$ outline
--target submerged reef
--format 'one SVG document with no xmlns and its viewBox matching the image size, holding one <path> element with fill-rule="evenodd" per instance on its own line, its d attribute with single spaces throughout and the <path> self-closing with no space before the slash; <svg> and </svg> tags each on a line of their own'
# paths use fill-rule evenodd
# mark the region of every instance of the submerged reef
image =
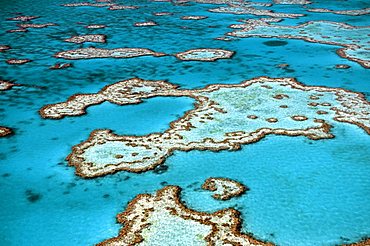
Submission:
<svg viewBox="0 0 370 246">
<path fill-rule="evenodd" d="M 232 57 L 234 53 L 235 52 L 221 49 L 216 49 L 209 48 L 205 49 L 194 49 L 179 53 L 175 54 L 176 57 L 181 60 L 186 61 L 214 61 L 220 59 L 228 59 Z"/>
<path fill-rule="evenodd" d="M 370 31 L 370 27 L 366 26 L 362 27 L 357 27 L 342 23 L 325 21 L 312 21 L 296 26 L 271 25 L 268 21 L 256 20 L 249 20 L 244 24 L 232 25 L 231 28 L 241 29 L 228 33 L 227 35 L 243 38 L 251 37 L 274 38 L 297 39 L 305 40 L 309 42 L 326 44 L 340 46 L 344 47 L 338 50 L 337 49 L 337 54 L 342 57 L 356 62 L 366 68 L 370 68 L 370 53 L 367 47 L 370 40 L 369 31 Z"/>
<path fill-rule="evenodd" d="M 97 246 L 132 245 L 142 244 L 147 245 L 167 245 L 169 241 L 173 245 L 219 245 L 270 246 L 272 244 L 258 240 L 246 234 L 240 233 L 241 224 L 240 213 L 236 210 L 231 208 L 225 209 L 212 213 L 199 212 L 188 208 L 181 203 L 180 198 L 180 194 L 181 188 L 176 186 L 167 186 L 152 195 L 148 194 L 140 194 L 129 203 L 125 211 L 117 215 L 117 221 L 124 225 L 117 237 L 102 242 Z"/>
<path fill-rule="evenodd" d="M 239 150 L 242 144 L 250 144 L 258 141 L 267 135 L 271 134 L 293 136 L 304 136 L 313 140 L 326 139 L 335 137 L 330 133 L 332 125 L 340 122 L 354 124 L 362 128 L 370 135 L 370 105 L 362 94 L 348 91 L 343 89 L 314 86 L 306 86 L 291 78 L 279 78 L 259 77 L 236 84 L 217 84 L 194 90 L 178 89 L 176 85 L 163 81 L 149 81 L 136 78 L 123 81 L 104 87 L 100 92 L 93 94 L 78 94 L 71 97 L 65 102 L 48 105 L 40 109 L 41 116 L 45 118 L 57 119 L 67 116 L 81 115 L 86 113 L 86 108 L 92 105 L 100 104 L 106 101 L 121 105 L 141 103 L 143 99 L 159 96 L 190 97 L 195 99 L 194 109 L 188 111 L 184 116 L 170 123 L 170 128 L 163 132 L 141 136 L 115 135 L 109 129 L 93 131 L 87 141 L 73 147 L 72 152 L 67 158 L 70 165 L 75 166 L 77 175 L 87 178 L 101 176 L 119 171 L 142 172 L 152 169 L 161 164 L 175 151 L 206 150 L 216 151 L 225 150 Z"/>
<path fill-rule="evenodd" d="M 106 43 L 106 35 L 100 34 L 92 34 L 88 35 L 84 35 L 74 36 L 70 38 L 64 40 L 64 41 L 69 42 L 75 43 L 79 44 L 87 42 L 105 43 Z"/>
<path fill-rule="evenodd" d="M 54 55 L 56 58 L 60 58 L 72 60 L 82 59 L 103 58 L 129 58 L 141 56 L 149 56 L 147 55 L 156 56 L 163 56 L 167 54 L 155 52 L 149 49 L 141 48 L 124 48 L 108 49 L 89 47 L 91 48 L 84 48 L 73 50 L 64 51 L 57 53 Z"/>
<path fill-rule="evenodd" d="M 53 65 L 54 66 L 49 67 L 49 69 L 56 70 L 68 68 L 74 66 L 70 63 L 57 63 Z"/>
<path fill-rule="evenodd" d="M 212 191 L 214 192 L 212 196 L 214 198 L 220 200 L 228 200 L 234 197 L 239 196 L 245 193 L 245 191 L 249 189 L 242 184 L 236 181 L 226 178 L 219 178 L 211 177 L 206 180 L 202 185 L 202 189 Z"/>
<path fill-rule="evenodd" d="M 0 137 L 3 137 L 13 134 L 13 131 L 9 128 L 1 126 L 0 127 Z"/>
</svg>

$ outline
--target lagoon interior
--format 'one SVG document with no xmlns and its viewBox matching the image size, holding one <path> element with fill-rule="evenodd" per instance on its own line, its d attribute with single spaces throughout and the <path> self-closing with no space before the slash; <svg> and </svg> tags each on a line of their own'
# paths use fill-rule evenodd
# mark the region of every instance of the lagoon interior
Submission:
<svg viewBox="0 0 370 246">
<path fill-rule="evenodd" d="M 138 1 L 114 1 L 126 5 L 137 5 L 139 9 L 110 11 L 105 7 L 67 7 L 61 6 L 74 0 L 22 0 L 10 1 L 0 0 L 0 44 L 12 46 L 8 51 L 0 53 L 0 80 L 14 80 L 21 85 L 0 93 L 0 125 L 12 128 L 15 134 L 0 139 L 0 245 L 93 245 L 117 235 L 122 225 L 118 224 L 115 218 L 137 194 L 152 193 L 166 185 L 179 185 L 182 189 L 182 201 L 193 210 L 211 212 L 229 207 L 239 210 L 243 220 L 242 231 L 253 234 L 257 238 L 281 245 L 333 245 L 359 241 L 363 237 L 370 236 L 370 136 L 362 129 L 354 125 L 337 123 L 332 131 L 336 138 L 314 141 L 301 136 L 297 137 L 271 135 L 253 144 L 243 145 L 241 150 L 216 152 L 204 151 L 176 152 L 156 169 L 142 173 L 121 172 L 93 179 L 85 179 L 75 175 L 75 168 L 68 165 L 66 159 L 73 146 L 86 140 L 94 129 L 110 129 L 118 135 L 144 135 L 167 130 L 170 123 L 194 107 L 192 97 L 158 97 L 144 100 L 141 104 L 120 106 L 106 102 L 100 105 L 89 107 L 85 115 L 57 120 L 43 119 L 37 111 L 45 105 L 60 102 L 77 93 L 94 93 L 109 84 L 135 77 L 150 80 L 167 80 L 186 89 L 200 88 L 214 83 L 233 84 L 260 76 L 279 77 L 293 77 L 305 85 L 335 87 L 362 93 L 370 100 L 370 70 L 353 61 L 341 57 L 336 54 L 337 46 L 292 39 L 260 38 L 233 38 L 229 41 L 215 39 L 233 30 L 228 26 L 239 23 L 238 19 L 257 19 L 262 17 L 249 14 L 212 13 L 207 10 L 220 5 L 191 2 L 177 5 L 170 2 Z M 154 57 L 146 56 L 124 59 L 105 58 L 69 61 L 52 57 L 57 52 L 92 46 L 99 48 L 147 48 L 157 52 L 173 54 L 199 48 L 214 48 L 235 51 L 234 57 L 209 62 L 199 61 L 182 61 L 173 56 Z M 370 15 L 353 16 L 310 12 L 301 5 L 274 5 L 270 7 L 255 7 L 279 12 L 306 14 L 298 18 L 285 18 L 275 25 L 296 25 L 315 20 L 335 21 L 355 26 L 370 25 Z M 201 185 L 208 177 L 225 177 L 239 181 L 251 189 L 245 194 L 227 201 L 220 201 L 212 198 L 209 191 L 201 190 Z M 28 32 L 5 32 L 16 28 L 17 22 L 5 20 L 18 14 L 41 16 L 31 23 L 55 23 L 59 25 L 40 29 L 30 28 Z M 333 1 L 313 0 L 308 7 L 338 10 L 369 8 L 369 1 Z M 83 34 L 106 34 L 107 43 L 64 43 L 64 39 Z M 48 68 L 58 62 L 74 64 L 72 68 L 53 70 Z M 10 65 L 5 61 L 12 58 L 33 60 L 23 65 Z M 134 22 L 155 21 L 158 26 L 134 27 Z M 181 16 L 200 15 L 209 17 L 201 20 L 182 20 Z M 106 24 L 105 29 L 86 29 L 87 24 Z M 173 16 L 154 16 L 154 12 L 172 12 Z M 350 65 L 349 69 L 335 69 L 336 64 Z M 279 68 L 278 64 L 289 64 L 288 68 Z M 162 245 L 172 245 L 169 237 Z"/>
</svg>

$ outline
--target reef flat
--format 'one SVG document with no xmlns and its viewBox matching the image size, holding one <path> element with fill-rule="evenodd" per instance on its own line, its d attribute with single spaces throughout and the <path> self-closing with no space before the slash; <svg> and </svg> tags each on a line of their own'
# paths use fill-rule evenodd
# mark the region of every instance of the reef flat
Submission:
<svg viewBox="0 0 370 246">
<path fill-rule="evenodd" d="M 313 2 L 306 0 L 273 0 L 275 4 L 279 4 L 292 5 L 292 4 L 295 5 L 303 5 L 310 4 Z"/>
<path fill-rule="evenodd" d="M 59 52 L 54 55 L 57 58 L 61 58 L 71 60 L 85 59 L 102 58 L 129 58 L 143 56 L 163 56 L 166 54 L 156 52 L 149 49 L 141 48 L 123 48 L 109 49 L 95 48 L 92 47 L 88 48 L 84 48 L 78 49 Z"/>
<path fill-rule="evenodd" d="M 206 190 L 213 191 L 213 193 L 212 197 L 219 200 L 228 200 L 234 197 L 240 196 L 241 195 L 245 193 L 248 188 L 242 184 L 234 180 L 233 180 L 226 178 L 221 178 L 211 177 L 206 180 L 202 185 L 202 189 Z"/>
<path fill-rule="evenodd" d="M 224 1 L 195 1 L 202 3 L 220 4 L 224 4 L 228 5 L 215 8 L 208 9 L 209 12 L 220 13 L 234 14 L 239 15 L 243 15 L 247 14 L 257 16 L 267 16 L 277 18 L 296 18 L 304 16 L 304 14 L 287 13 L 275 12 L 272 10 L 260 8 L 258 7 L 271 7 L 273 4 L 266 2 L 255 2 L 233 1 L 228 0 Z"/>
<path fill-rule="evenodd" d="M 208 10 L 211 12 L 218 13 L 222 13 L 237 14 L 242 15 L 249 14 L 257 16 L 267 16 L 275 18 L 296 18 L 304 16 L 303 14 L 282 13 L 275 12 L 270 10 L 262 9 L 257 9 L 251 6 L 238 5 L 230 4 L 229 6 L 225 7 L 221 7 L 210 9 Z"/>
<path fill-rule="evenodd" d="M 136 27 L 140 27 L 153 26 L 157 26 L 158 24 L 156 22 L 152 21 L 148 21 L 146 22 L 138 22 L 134 23 L 135 28 Z"/>
<path fill-rule="evenodd" d="M 213 49 L 207 48 L 209 49 L 197 49 L 189 50 L 184 52 L 178 53 L 175 56 L 179 59 L 185 61 L 214 61 L 220 59 L 228 59 L 232 57 L 234 53 L 235 52 L 221 49 Z"/>
<path fill-rule="evenodd" d="M 71 60 L 87 59 L 102 58 L 130 58 L 142 56 L 151 56 L 158 57 L 165 56 L 168 54 L 153 51 L 149 49 L 143 48 L 125 48 L 107 49 L 90 47 L 88 48 L 82 48 L 78 49 L 59 52 L 54 55 L 57 58 L 61 58 Z M 177 58 L 184 61 L 204 61 L 211 62 L 220 59 L 228 59 L 232 57 L 235 52 L 221 49 L 207 48 L 203 49 L 193 49 L 183 52 L 178 53 L 174 55 Z M 77 36 L 67 40 L 69 42 L 73 42 L 77 43 L 90 42 L 94 40 L 94 42 L 100 42 L 105 41 L 105 38 L 95 35 L 85 35 L 83 36 Z M 149 26 L 153 26 L 157 25 L 156 23 L 148 22 L 142 23 L 136 23 L 133 25 L 140 27 Z"/>
<path fill-rule="evenodd" d="M 341 15 L 357 16 L 362 15 L 366 15 L 370 13 L 370 8 L 359 9 L 355 10 L 334 10 L 323 8 L 313 8 L 306 10 L 310 12 L 323 13 L 331 13 Z"/>
<path fill-rule="evenodd" d="M 69 42 L 75 43 L 79 44 L 87 42 L 104 43 L 106 42 L 106 35 L 98 34 L 91 34 L 87 35 L 84 35 L 74 36 L 70 38 L 64 40 L 64 41 Z"/>
<path fill-rule="evenodd" d="M 119 136 L 114 134 L 109 130 L 96 130 L 92 132 L 88 140 L 73 147 L 72 153 L 68 157 L 69 164 L 76 167 L 76 174 L 86 178 L 91 178 L 119 171 L 142 172 L 155 168 L 176 150 L 184 151 L 197 150 L 208 150 L 215 151 L 240 149 L 241 145 L 253 143 L 270 134 L 293 136 L 303 136 L 314 140 L 331 138 L 335 137 L 330 133 L 331 126 L 339 122 L 354 124 L 362 128 L 370 135 L 370 105 L 362 94 L 348 91 L 343 89 L 314 86 L 306 86 L 290 78 L 278 78 L 260 77 L 233 85 L 224 85 L 220 84 L 210 85 L 202 89 L 188 90 L 178 89 L 176 85 L 163 81 L 154 81 L 142 80 L 137 78 L 119 82 L 105 87 L 99 92 L 95 94 L 78 94 L 71 97 L 65 102 L 45 106 L 39 111 L 43 118 L 57 119 L 68 116 L 84 115 L 86 108 L 92 105 L 100 104 L 106 101 L 121 105 L 141 103 L 143 99 L 159 96 L 190 97 L 196 100 L 193 110 L 188 111 L 185 115 L 170 124 L 170 128 L 162 133 L 157 133 L 141 136 Z"/>
<path fill-rule="evenodd" d="M 202 20 L 208 18 L 207 16 L 182 16 L 181 19 L 184 20 Z"/>
<path fill-rule="evenodd" d="M 14 58 L 6 60 L 6 64 L 7 63 L 11 65 L 22 65 L 33 61 L 29 59 L 17 59 Z"/>
<path fill-rule="evenodd" d="M 344 23 L 324 21 L 312 21 L 296 26 L 271 25 L 268 21 L 254 20 L 248 20 L 245 24 L 231 25 L 230 28 L 242 29 L 230 32 L 226 35 L 242 38 L 254 37 L 273 38 L 298 39 L 304 40 L 309 42 L 326 44 L 340 46 L 344 47 L 338 50 L 337 49 L 337 54 L 342 57 L 356 62 L 366 68 L 370 68 L 370 53 L 367 47 L 370 40 L 369 34 L 370 26 L 360 27 L 352 26 Z"/>
<path fill-rule="evenodd" d="M 180 194 L 181 188 L 177 186 L 167 186 L 152 195 L 148 194 L 141 194 L 131 201 L 124 212 L 117 215 L 117 221 L 124 226 L 117 237 L 109 239 L 97 245 L 102 246 L 127 245 L 169 245 L 221 245 L 268 246 L 272 244 L 258 240 L 250 236 L 240 232 L 241 221 L 239 213 L 237 210 L 231 208 L 222 210 L 212 213 L 197 212 L 186 207 L 180 202 Z"/>
</svg>

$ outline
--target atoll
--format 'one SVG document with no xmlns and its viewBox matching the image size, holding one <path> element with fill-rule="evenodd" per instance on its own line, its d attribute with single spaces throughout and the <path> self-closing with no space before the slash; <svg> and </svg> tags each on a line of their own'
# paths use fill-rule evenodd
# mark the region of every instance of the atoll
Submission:
<svg viewBox="0 0 370 246">
<path fill-rule="evenodd" d="M 27 59 L 10 59 L 6 60 L 7 63 L 13 65 L 22 65 L 30 62 L 33 60 Z"/>
<path fill-rule="evenodd" d="M 235 52 L 231 51 L 220 49 L 207 48 L 205 49 L 194 49 L 179 53 L 175 54 L 176 57 L 181 60 L 186 61 L 214 61 L 220 59 L 228 59 L 232 57 L 234 53 Z"/>
<path fill-rule="evenodd" d="M 370 68 L 369 51 L 367 47 L 370 40 L 370 36 L 368 35 L 370 28 L 366 26 L 362 27 L 357 27 L 342 23 L 325 21 L 312 21 L 296 26 L 292 26 L 272 25 L 266 21 L 256 20 L 249 20 L 244 24 L 232 25 L 231 28 L 241 29 L 226 34 L 236 37 L 243 38 L 251 37 L 274 38 L 297 39 L 305 40 L 309 42 L 326 44 L 340 46 L 344 47 L 337 50 L 337 54 L 342 57 L 356 62 L 366 68 Z"/>
<path fill-rule="evenodd" d="M 126 48 L 106 49 L 90 47 L 88 48 L 84 48 L 59 52 L 54 55 L 56 58 L 60 58 L 74 60 L 81 59 L 104 58 L 129 58 L 141 56 L 163 56 L 167 54 L 155 52 L 151 50 L 143 48 Z"/>
<path fill-rule="evenodd" d="M 246 187 L 242 184 L 238 182 L 231 179 L 225 178 L 219 178 L 211 177 L 206 180 L 202 185 L 202 189 L 212 191 L 214 192 L 212 196 L 214 198 L 220 200 L 228 200 L 234 197 L 240 196 L 241 195 L 245 193 L 245 192 L 248 188 Z"/>
<path fill-rule="evenodd" d="M 175 151 L 206 150 L 215 151 L 240 149 L 242 144 L 248 144 L 256 142 L 270 134 L 293 136 L 304 136 L 314 140 L 325 139 L 335 137 L 330 133 L 332 125 L 340 122 L 354 124 L 362 128 L 370 135 L 370 105 L 362 94 L 348 91 L 343 89 L 308 86 L 303 85 L 291 78 L 279 78 L 259 77 L 239 84 L 227 85 L 217 84 L 208 86 L 202 89 L 188 90 L 179 89 L 173 84 L 163 81 L 149 81 L 136 78 L 120 82 L 104 87 L 100 92 L 93 94 L 78 94 L 71 97 L 65 102 L 48 105 L 39 110 L 43 118 L 59 119 L 65 116 L 73 116 L 85 114 L 86 108 L 92 105 L 100 104 L 106 101 L 121 105 L 141 103 L 143 99 L 159 96 L 190 97 L 196 100 L 195 107 L 180 118 L 172 122 L 166 131 L 142 136 L 115 135 L 109 129 L 93 131 L 87 141 L 73 147 L 72 152 L 67 158 L 70 165 L 75 166 L 77 175 L 87 178 L 101 176 L 119 171 L 142 172 L 152 169 L 161 164 Z M 291 117 L 298 116 L 308 118 L 300 121 Z M 276 98 L 278 94 L 285 94 L 280 98 Z M 255 115 L 253 120 L 248 115 Z M 282 109 L 281 105 L 287 105 Z"/>
<path fill-rule="evenodd" d="M 87 35 L 84 35 L 74 36 L 70 38 L 64 40 L 64 41 L 69 42 L 80 44 L 83 43 L 88 42 L 105 43 L 106 41 L 106 35 L 98 34 L 91 34 Z"/>
<path fill-rule="evenodd" d="M 140 194 L 129 203 L 125 211 L 117 215 L 117 222 L 124 225 L 120 231 L 118 236 L 104 241 L 98 244 L 98 246 L 128 245 L 136 245 L 141 243 L 147 245 L 164 245 L 170 241 L 172 245 L 233 245 L 256 246 L 272 246 L 272 244 L 258 240 L 249 235 L 240 232 L 241 224 L 240 213 L 236 210 L 231 208 L 225 209 L 212 213 L 199 212 L 188 208 L 180 202 L 180 194 L 181 188 L 177 186 L 167 186 L 153 194 Z"/>
<path fill-rule="evenodd" d="M 13 131 L 9 128 L 1 126 L 0 127 L 0 137 L 3 137 L 13 134 Z"/>
<path fill-rule="evenodd" d="M 366 15 L 370 13 L 370 8 L 359 9 L 353 10 L 334 10 L 322 8 L 312 8 L 306 10 L 310 12 L 323 13 L 331 13 L 341 15 L 357 16 L 362 15 Z"/>
</svg>

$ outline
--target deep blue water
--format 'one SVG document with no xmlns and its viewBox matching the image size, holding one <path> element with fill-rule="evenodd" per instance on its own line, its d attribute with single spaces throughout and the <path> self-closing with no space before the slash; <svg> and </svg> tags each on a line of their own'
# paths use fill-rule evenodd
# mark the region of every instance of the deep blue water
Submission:
<svg viewBox="0 0 370 246">
<path fill-rule="evenodd" d="M 255 38 L 239 39 L 227 42 L 213 39 L 230 31 L 229 25 L 238 23 L 237 19 L 258 18 L 251 15 L 218 14 L 206 11 L 216 5 L 191 3 L 187 6 L 175 6 L 168 3 L 157 3 L 146 1 L 123 1 L 141 6 L 139 10 L 109 11 L 104 8 L 69 8 L 60 6 L 64 1 L 35 0 L 31 2 L 23 0 L 11 1 L 0 0 L 0 44 L 10 44 L 12 49 L 0 54 L 0 79 L 15 80 L 19 83 L 38 87 L 24 86 L 0 93 L 0 124 L 15 129 L 15 136 L 0 139 L 0 245 L 91 245 L 117 235 L 121 226 L 115 222 L 115 215 L 124 210 L 126 204 L 138 194 L 155 191 L 167 184 L 178 185 L 183 188 L 183 201 L 192 208 L 209 212 L 232 206 L 241 211 L 244 223 L 242 230 L 281 245 L 332 245 L 357 240 L 370 234 L 370 136 L 356 126 L 338 123 L 333 131 L 337 138 L 330 140 L 312 141 L 302 137 L 269 136 L 255 144 L 244 146 L 241 151 L 216 153 L 207 151 L 177 152 L 166 161 L 167 171 L 159 174 L 152 171 L 141 174 L 123 172 L 91 180 L 85 180 L 75 176 L 73 167 L 69 167 L 64 159 L 69 154 L 71 147 L 85 140 L 93 129 L 108 128 L 119 134 L 140 135 L 166 130 L 171 122 L 193 107 L 193 100 L 188 98 L 152 98 L 138 105 L 118 106 L 107 103 L 89 108 L 87 115 L 59 120 L 42 120 L 37 111 L 46 104 L 64 101 L 72 94 L 96 92 L 105 85 L 133 77 L 154 80 L 165 79 L 184 88 L 198 88 L 215 83 L 235 83 L 258 76 L 294 77 L 304 84 L 339 87 L 363 93 L 370 99 L 370 72 L 358 64 L 339 57 L 335 52 L 339 47 L 310 43 L 298 40 L 286 40 L 288 44 L 281 46 L 269 46 L 264 43 L 270 39 Z M 74 68 L 54 71 L 47 68 L 63 60 L 52 57 L 57 51 L 93 46 L 106 48 L 135 47 L 148 48 L 159 52 L 174 53 L 196 48 L 220 48 L 237 51 L 232 59 L 213 62 L 182 62 L 173 57 L 141 57 L 129 59 L 98 59 L 73 61 Z M 211 176 L 220 176 L 236 179 L 251 188 L 247 195 L 224 202 L 213 200 L 208 192 L 199 189 L 204 180 Z M 369 16 L 350 16 L 307 12 L 302 6 L 274 5 L 271 9 L 277 12 L 304 13 L 308 16 L 281 21 L 282 25 L 296 25 L 312 20 L 329 20 L 364 26 L 370 22 Z M 31 29 L 26 33 L 5 33 L 17 24 L 4 19 L 15 16 L 15 11 L 28 15 L 41 15 L 34 23 L 56 22 L 60 26 L 41 29 Z M 366 1 L 314 1 L 310 7 L 337 9 L 357 9 L 370 6 Z M 62 41 L 72 35 L 90 33 L 107 34 L 107 44 L 71 44 Z M 35 60 L 22 66 L 9 66 L 4 60 L 15 57 Z M 134 28 L 132 23 L 154 19 L 160 26 L 145 28 Z M 184 21 L 179 18 L 185 15 L 205 15 L 210 18 L 200 21 Z M 88 30 L 82 26 L 95 23 L 108 25 L 106 29 Z M 174 16 L 152 16 L 152 12 L 173 11 Z M 351 68 L 344 70 L 334 69 L 335 64 L 349 64 Z M 289 63 L 289 69 L 275 68 L 280 63 Z"/>
</svg>

